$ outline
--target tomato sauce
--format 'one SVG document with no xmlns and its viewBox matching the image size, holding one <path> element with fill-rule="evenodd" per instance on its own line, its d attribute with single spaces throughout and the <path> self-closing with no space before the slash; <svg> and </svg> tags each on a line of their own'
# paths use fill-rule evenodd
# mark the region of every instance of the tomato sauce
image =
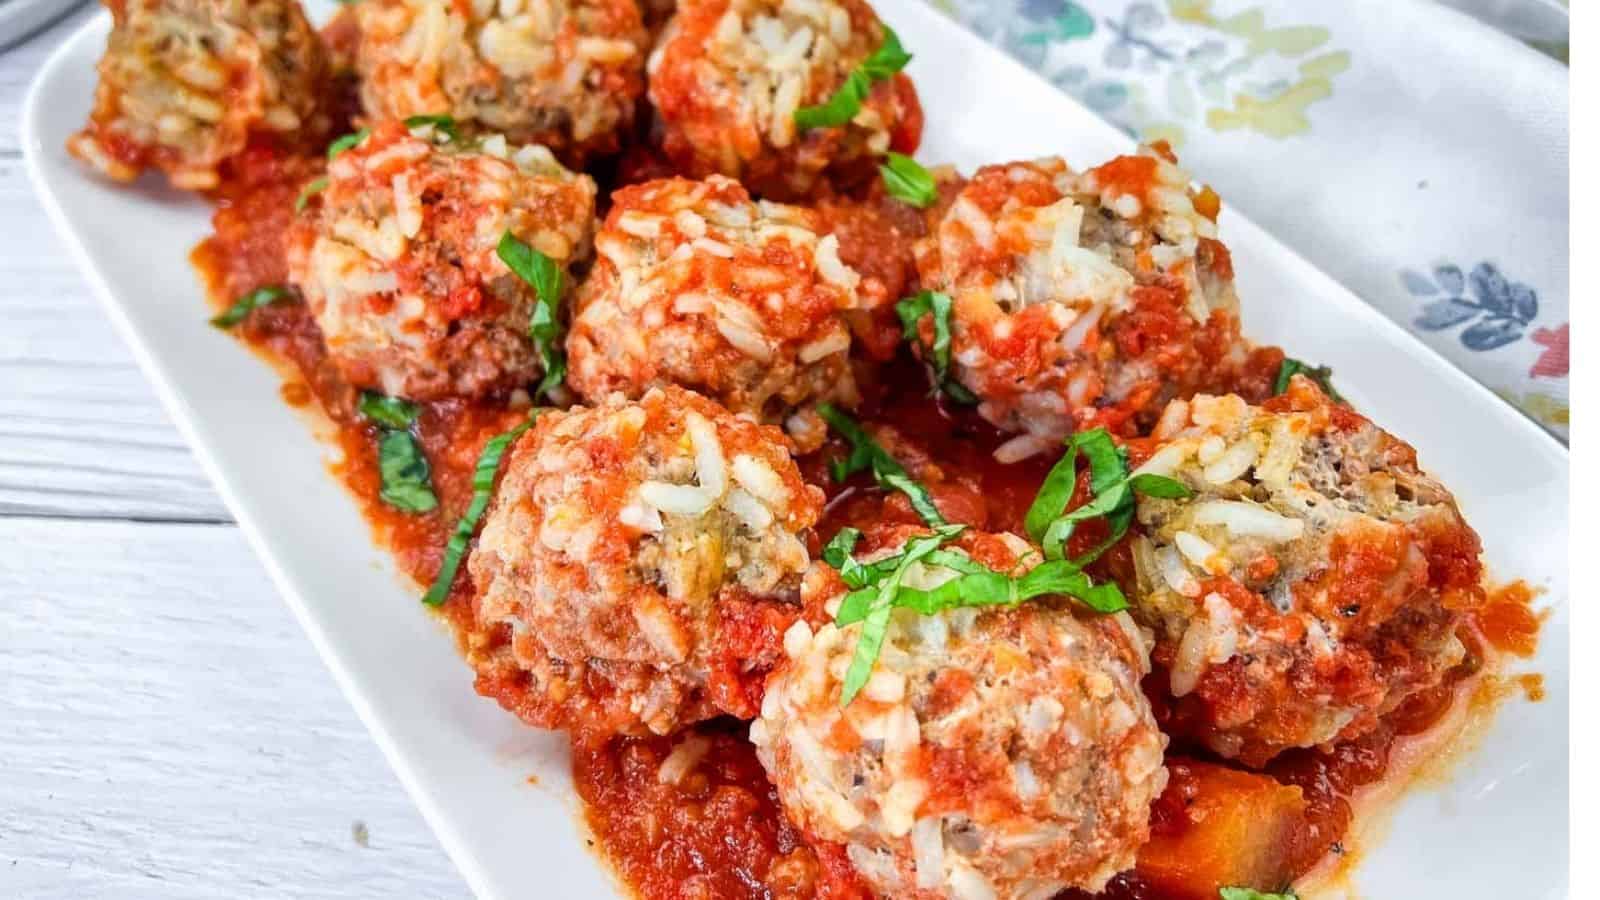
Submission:
<svg viewBox="0 0 1600 900">
<path fill-rule="evenodd" d="M 1474 614 L 1481 632 L 1487 641 L 1496 649 L 1524 658 L 1531 657 L 1536 650 L 1538 635 L 1543 616 L 1533 611 L 1532 603 L 1537 593 L 1523 581 L 1515 581 L 1490 591 L 1484 603 Z"/>
<path fill-rule="evenodd" d="M 660 767 L 683 737 L 617 739 L 574 746 L 573 774 L 597 847 L 638 895 L 650 900 L 737 897 L 846 899 L 869 897 L 839 846 L 811 841 L 787 821 L 745 735 L 746 724 L 726 718 L 697 726 L 688 733 L 709 743 L 702 758 L 676 783 L 663 782 Z M 358 501 L 378 543 L 392 552 L 400 569 L 422 586 L 431 582 L 441 564 L 445 544 L 472 497 L 472 472 L 484 443 L 526 418 L 527 410 L 453 400 L 425 403 L 413 427 L 430 465 L 439 507 L 428 514 L 407 514 L 379 500 L 378 430 L 356 412 L 357 394 L 328 363 L 315 322 L 303 304 L 291 302 L 256 309 L 234 332 L 282 372 L 286 402 L 305 407 L 314 399 L 331 425 L 342 458 L 331 469 Z M 990 455 L 1003 437 L 974 413 L 929 395 L 925 373 L 902 355 L 869 390 L 861 417 L 928 488 L 946 517 L 988 530 L 1022 531 L 1025 512 L 1054 459 L 1037 458 L 1002 467 Z M 1467 660 L 1446 683 L 1409 700 L 1366 736 L 1326 750 L 1296 750 L 1277 756 L 1264 775 L 1299 790 L 1298 811 L 1265 851 L 1282 870 L 1298 877 L 1343 846 L 1355 791 L 1384 777 L 1394 741 L 1427 729 L 1447 712 L 1457 683 L 1482 665 L 1485 649 L 1472 638 Z M 219 310 L 254 288 L 284 283 L 283 238 L 299 188 L 320 171 L 321 161 L 262 153 L 248 155 L 219 193 L 214 232 L 191 257 Z M 825 485 L 829 499 L 812 551 L 843 523 L 871 517 L 918 521 L 902 495 L 884 495 L 863 475 L 835 485 L 826 465 L 844 449 L 836 440 L 800 463 L 808 482 Z M 1494 591 L 1470 630 L 1495 650 L 1529 656 L 1535 647 L 1540 618 L 1529 607 L 1533 592 L 1519 582 Z M 1153 810 L 1156 835 L 1179 836 L 1201 823 L 1188 816 L 1208 781 L 1187 777 L 1187 759 L 1206 760 L 1204 751 L 1175 744 L 1168 752 L 1174 777 Z M 1116 878 L 1101 896 L 1115 900 L 1185 900 L 1194 895 L 1157 886 L 1149 870 L 1137 869 Z M 1265 347 L 1232 387 L 1255 399 L 1267 394 L 1282 351 Z M 441 612 L 460 634 L 471 624 L 470 587 L 461 574 Z M 752 646 L 781 639 L 780 627 L 752 620 L 747 637 Z M 1073 537 L 1086 549 L 1104 537 L 1090 522 Z"/>
<path fill-rule="evenodd" d="M 646 900 L 695 900 L 736 897 L 866 900 L 871 896 L 854 875 L 839 846 L 812 844 L 788 822 L 745 734 L 746 725 L 732 720 L 721 720 L 691 729 L 693 736 L 711 742 L 701 762 L 677 784 L 665 784 L 657 773 L 679 738 L 630 739 L 574 749 L 574 776 L 590 827 L 626 883 Z"/>
</svg>

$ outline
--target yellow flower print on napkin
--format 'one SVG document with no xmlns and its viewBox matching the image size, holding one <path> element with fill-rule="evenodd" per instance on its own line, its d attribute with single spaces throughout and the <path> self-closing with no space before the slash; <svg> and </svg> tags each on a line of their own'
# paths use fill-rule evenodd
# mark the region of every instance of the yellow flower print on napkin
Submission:
<svg viewBox="0 0 1600 900">
<path fill-rule="evenodd" d="M 1564 428 L 1570 426 L 1570 406 L 1563 398 L 1541 391 L 1531 391 L 1520 394 L 1511 388 L 1495 388 L 1493 392 L 1520 409 L 1542 424 Z"/>
<path fill-rule="evenodd" d="M 1281 138 L 1310 131 L 1311 125 L 1305 111 L 1311 104 L 1329 97 L 1333 94 L 1332 78 L 1349 67 L 1349 54 L 1343 50 L 1328 53 L 1302 63 L 1299 69 L 1301 78 L 1270 98 L 1258 99 L 1247 94 L 1235 94 L 1233 109 L 1213 108 L 1207 110 L 1206 123 L 1216 132 L 1247 128 L 1270 137 Z"/>
<path fill-rule="evenodd" d="M 1312 104 L 1332 96 L 1334 78 L 1350 66 L 1350 53 L 1333 49 L 1299 62 L 1295 78 L 1263 96 L 1242 92 L 1233 93 L 1231 106 L 1222 105 L 1206 108 L 1205 123 L 1216 132 L 1246 129 L 1271 137 L 1282 138 L 1310 131 L 1311 124 L 1306 111 Z M 1213 0 L 1168 0 L 1169 11 L 1174 20 L 1203 27 L 1243 41 L 1245 57 L 1256 60 L 1273 56 L 1292 61 L 1325 47 L 1332 35 L 1326 27 L 1311 25 L 1268 26 L 1264 11 L 1256 6 L 1231 15 L 1219 16 L 1213 9 Z"/>
</svg>

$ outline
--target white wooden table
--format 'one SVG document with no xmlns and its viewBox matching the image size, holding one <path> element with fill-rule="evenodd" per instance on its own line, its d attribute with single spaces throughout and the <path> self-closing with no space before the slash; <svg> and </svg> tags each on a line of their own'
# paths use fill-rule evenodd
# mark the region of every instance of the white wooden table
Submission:
<svg viewBox="0 0 1600 900">
<path fill-rule="evenodd" d="M 27 183 L 18 135 L 19 110 L 27 85 L 46 56 L 90 12 L 85 8 L 19 46 L 0 51 L 0 898 L 462 897 L 468 892 L 275 591 L 54 234 Z"/>
</svg>

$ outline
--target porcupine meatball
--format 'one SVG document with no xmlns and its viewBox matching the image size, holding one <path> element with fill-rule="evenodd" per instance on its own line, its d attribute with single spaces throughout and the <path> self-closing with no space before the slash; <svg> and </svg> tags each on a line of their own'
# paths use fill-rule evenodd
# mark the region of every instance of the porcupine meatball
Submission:
<svg viewBox="0 0 1600 900">
<path fill-rule="evenodd" d="M 802 448 L 820 446 L 826 430 L 811 408 L 822 400 L 853 407 L 858 398 L 849 363 L 851 337 L 843 314 L 857 307 L 859 275 L 839 260 L 837 238 L 816 236 L 814 215 L 806 209 L 756 201 L 736 182 L 718 175 L 702 181 L 664 179 L 626 188 L 613 194 L 613 205 L 596 238 L 597 261 L 575 300 L 575 316 L 568 342 L 571 387 L 591 402 L 616 390 L 635 397 L 656 385 L 672 383 L 699 391 L 737 413 L 748 413 L 769 424 L 784 423 Z"/>
<path fill-rule="evenodd" d="M 1000 428 L 1023 435 L 996 454 L 1009 461 L 1049 447 L 1076 428 L 1104 425 L 1118 431 L 1153 420 L 1167 400 L 1201 389 L 1244 359 L 1229 253 L 1216 238 L 1216 197 L 1208 191 L 1190 192 L 1188 176 L 1160 152 L 1148 148 L 1079 174 L 1057 158 L 982 167 L 958 192 L 931 234 L 916 247 L 922 287 L 947 293 L 953 299 L 951 375 L 980 399 L 979 413 Z M 932 323 L 926 316 L 920 324 L 930 342 Z"/>
<path fill-rule="evenodd" d="M 771 629 L 773 657 L 783 630 L 799 612 L 799 587 L 809 559 L 802 535 L 819 517 L 823 494 L 803 483 L 779 432 L 732 415 L 700 395 L 669 386 L 652 390 L 633 403 L 616 394 L 595 407 L 545 413 L 513 448 L 469 567 L 475 588 L 480 637 L 470 655 L 479 676 L 479 689 L 536 726 L 569 728 L 577 737 L 646 732 L 660 734 L 723 713 L 753 717 L 764 667 L 777 661 L 738 642 L 749 629 Z M 497 645 L 481 639 L 497 628 L 509 630 L 509 644 Z"/>
<path fill-rule="evenodd" d="M 510 141 L 543 143 L 575 167 L 592 153 L 611 153 L 620 146 L 620 132 L 632 125 L 636 101 L 643 91 L 647 38 L 635 0 L 474 0 L 460 4 L 440 0 L 364 0 L 355 7 L 361 34 L 356 61 L 361 80 L 361 100 L 369 117 L 398 118 L 428 114 L 448 114 L 464 127 L 504 134 Z"/>
<path fill-rule="evenodd" d="M 357 145 L 338 154 L 329 164 L 326 188 L 312 196 L 289 230 L 288 243 L 289 279 L 305 297 L 324 335 L 330 358 L 350 384 L 416 400 L 481 396 L 526 385 L 543 374 L 528 331 L 536 290 L 511 271 L 496 253 L 506 231 L 565 268 L 588 254 L 593 224 L 594 182 L 561 167 L 540 145 L 511 146 L 502 136 L 455 140 L 430 124 L 411 129 L 391 121 L 377 127 Z"/>
<path fill-rule="evenodd" d="M 740 179 L 759 195 L 788 200 L 811 193 L 825 175 L 838 184 L 869 179 L 887 150 L 912 154 L 920 140 L 923 116 L 910 80 L 901 72 L 873 84 L 858 113 L 844 126 L 800 129 L 793 120 L 798 107 L 825 104 L 852 71 L 883 44 L 883 30 L 873 10 L 863 0 L 683 0 L 668 23 L 649 61 L 649 97 L 657 111 L 660 148 L 681 172 L 698 176 L 716 173 Z"/>
<path fill-rule="evenodd" d="M 1149 832 L 1149 806 L 1167 781 L 1162 761 L 1165 743 L 1139 685 L 1149 666 L 1143 639 L 1125 613 L 1102 616 L 1071 610 L 1064 603 L 950 610 L 926 617 L 904 609 L 893 613 L 878 663 L 859 695 L 841 707 L 841 682 L 851 662 L 862 625 L 809 627 L 798 622 L 785 634 L 786 661 L 772 674 L 751 737 L 789 818 L 815 838 L 843 844 L 854 867 L 881 896 L 927 898 L 1048 898 L 1070 886 L 1098 891 L 1117 872 L 1131 867 Z M 1038 553 L 1014 535 L 968 532 L 954 548 L 1000 572 L 1024 571 L 1039 561 Z M 876 536 L 877 550 L 857 557 L 865 562 L 884 557 L 927 529 L 897 525 Z M 928 590 L 957 576 L 951 569 L 920 562 L 910 565 L 905 584 Z M 818 565 L 806 588 L 842 596 L 845 585 Z"/>
<path fill-rule="evenodd" d="M 1418 468 L 1414 450 L 1345 406 L 1334 404 L 1308 379 L 1296 375 L 1287 393 L 1255 409 L 1236 396 L 1200 396 L 1168 406 L 1151 441 L 1155 451 L 1138 470 L 1177 478 L 1196 492 L 1189 500 L 1138 496 L 1138 535 L 1133 542 L 1136 583 L 1128 585 L 1135 616 L 1157 631 L 1156 660 L 1169 674 L 1173 708 L 1169 731 L 1201 740 L 1218 754 L 1257 766 L 1281 750 L 1356 738 L 1415 692 L 1436 685 L 1465 652 L 1455 633 L 1461 612 L 1481 602 L 1479 543 L 1448 491 Z"/>
<path fill-rule="evenodd" d="M 175 188 L 206 191 L 220 185 L 220 167 L 255 140 L 287 145 L 327 128 L 318 115 L 318 90 L 324 67 L 322 48 L 296 1 L 284 0 L 106 0 L 114 16 L 88 126 L 67 142 L 69 152 L 115 181 L 131 181 L 147 168 L 162 170 Z"/>
</svg>

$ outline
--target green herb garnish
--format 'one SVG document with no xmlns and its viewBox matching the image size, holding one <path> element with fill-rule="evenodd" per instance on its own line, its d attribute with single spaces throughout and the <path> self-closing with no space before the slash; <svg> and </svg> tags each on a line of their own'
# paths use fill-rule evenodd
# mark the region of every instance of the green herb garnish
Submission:
<svg viewBox="0 0 1600 900">
<path fill-rule="evenodd" d="M 871 55 L 847 75 L 844 82 L 824 104 L 799 107 L 794 114 L 794 123 L 802 129 L 842 126 L 855 117 L 874 83 L 887 79 L 904 67 L 912 57 L 904 51 L 895 32 L 886 24 L 882 25 L 883 41 Z"/>
<path fill-rule="evenodd" d="M 846 526 L 840 529 L 823 549 L 822 555 L 825 562 L 840 572 L 841 578 L 852 588 L 864 587 L 868 580 L 865 568 L 852 557 L 854 549 L 862 534 L 858 529 Z"/>
<path fill-rule="evenodd" d="M 1291 890 L 1278 893 L 1264 892 L 1246 887 L 1223 887 L 1219 889 L 1220 900 L 1298 900 L 1297 895 Z"/>
<path fill-rule="evenodd" d="M 343 152 L 357 145 L 367 137 L 370 132 L 368 128 L 362 128 L 356 131 L 343 136 L 330 143 L 327 149 L 327 157 L 330 161 Z"/>
<path fill-rule="evenodd" d="M 245 320 L 252 311 L 262 307 L 283 302 L 291 299 L 291 294 L 285 288 L 277 286 L 268 286 L 255 289 L 236 301 L 225 311 L 209 320 L 212 326 L 222 329 L 227 329 Z"/>
<path fill-rule="evenodd" d="M 472 481 L 474 494 L 467 509 L 458 522 L 447 543 L 445 555 L 435 579 L 423 598 L 423 602 L 431 606 L 439 606 L 446 600 L 462 560 L 480 519 L 489 504 L 497 472 L 504 453 L 511 443 L 531 427 L 539 411 L 535 410 L 529 420 L 489 440 L 481 452 L 475 467 Z"/>
<path fill-rule="evenodd" d="M 358 411 L 366 418 L 382 426 L 393 429 L 406 429 L 415 421 L 419 411 L 418 405 L 397 397 L 389 397 L 373 391 L 362 391 L 358 403 Z"/>
<path fill-rule="evenodd" d="M 306 184 L 298 194 L 294 204 L 294 208 L 296 212 L 303 210 L 311 197 L 325 189 L 329 183 L 329 179 L 325 175 Z"/>
<path fill-rule="evenodd" d="M 862 588 L 873 593 L 859 619 L 862 624 L 851 663 L 842 686 L 841 705 L 848 705 L 866 683 L 880 653 L 902 579 L 912 564 L 922 559 L 962 533 L 966 525 L 946 525 L 936 529 L 934 534 L 914 538 L 908 541 L 894 568 L 874 586 Z"/>
<path fill-rule="evenodd" d="M 410 430 L 420 411 L 418 405 L 397 397 L 390 397 L 371 391 L 362 391 L 356 407 L 363 417 L 379 426 L 381 433 L 379 440 L 380 499 L 391 506 L 409 513 L 426 513 L 439 506 L 431 484 L 431 470 L 420 445 Z"/>
<path fill-rule="evenodd" d="M 896 303 L 895 310 L 901 322 L 905 339 L 916 344 L 920 348 L 922 357 L 931 370 L 935 388 L 960 403 L 973 404 L 978 400 L 967 388 L 949 377 L 952 332 L 950 323 L 952 308 L 952 299 L 945 293 L 925 290 Z M 924 343 L 918 323 L 924 315 L 932 315 L 934 338 L 931 344 Z"/>
<path fill-rule="evenodd" d="M 1297 374 L 1302 374 L 1312 379 L 1333 401 L 1343 404 L 1348 403 L 1331 384 L 1332 369 L 1326 366 L 1315 366 L 1287 356 L 1281 364 L 1274 383 L 1274 395 L 1280 395 L 1286 392 L 1293 376 Z"/>
<path fill-rule="evenodd" d="M 1020 574 L 994 571 L 958 549 L 945 549 L 966 527 L 933 520 L 918 507 L 935 532 L 909 541 L 901 552 L 864 564 L 851 555 L 862 534 L 854 528 L 843 528 L 824 546 L 823 557 L 851 590 L 841 601 L 833 622 L 840 628 L 861 622 L 861 631 L 842 690 L 842 702 L 848 704 L 865 684 L 881 650 L 892 611 L 902 607 L 926 616 L 957 608 L 1016 605 L 1043 596 L 1069 596 L 1103 615 L 1127 609 L 1127 599 L 1115 582 L 1096 583 L 1083 569 L 1125 534 L 1135 514 L 1134 492 L 1165 498 L 1185 498 L 1194 493 L 1179 481 L 1149 473 L 1131 475 L 1125 449 L 1117 445 L 1103 427 L 1074 434 L 1063 456 L 1050 471 L 1026 517 L 1025 528 L 1045 549 L 1046 561 Z M 907 492 L 916 508 L 919 499 L 900 484 L 909 482 L 931 509 L 925 491 L 852 420 L 825 403 L 818 409 L 830 425 L 854 445 L 849 458 L 832 463 L 836 481 L 869 467 L 882 484 Z M 1112 535 L 1098 547 L 1077 559 L 1065 559 L 1065 544 L 1078 523 L 1096 518 L 1106 518 Z M 909 566 L 916 562 L 950 569 L 958 575 L 930 591 L 902 586 Z M 1077 483 L 1077 458 L 1080 453 L 1088 460 L 1091 500 L 1075 509 L 1067 510 Z"/>
<path fill-rule="evenodd" d="M 393 429 L 384 431 L 379 443 L 379 467 L 382 481 L 379 494 L 382 501 L 404 512 L 415 513 L 429 512 L 439 506 L 430 481 L 431 471 L 420 445 L 409 430 Z"/>
<path fill-rule="evenodd" d="M 1025 516 L 1024 524 L 1029 536 L 1043 547 L 1047 560 L 1064 559 L 1066 543 L 1079 523 L 1096 518 L 1106 518 L 1110 533 L 1105 541 L 1073 562 L 1081 567 L 1086 566 L 1121 538 L 1131 524 L 1135 511 L 1134 492 L 1167 499 L 1186 498 L 1194 494 L 1187 486 L 1173 479 L 1148 473 L 1130 475 L 1126 449 L 1115 444 L 1104 427 L 1075 433 L 1066 443 L 1066 451 L 1050 471 Z M 1081 453 L 1089 461 L 1091 500 L 1075 509 L 1067 510 L 1077 482 L 1077 457 Z"/>
<path fill-rule="evenodd" d="M 846 414 L 828 403 L 818 404 L 817 411 L 828 424 L 852 445 L 851 453 L 843 460 L 832 460 L 830 470 L 835 481 L 843 481 L 859 471 L 870 470 L 876 481 L 883 487 L 904 493 L 919 516 L 930 526 L 939 527 L 948 524 L 933 502 L 925 487 L 913 479 L 902 466 L 869 436 L 863 428 Z"/>
<path fill-rule="evenodd" d="M 861 534 L 853 528 L 842 529 L 826 547 L 823 559 L 836 568 L 851 590 L 842 600 L 833 621 L 840 628 L 862 623 L 853 658 L 842 687 L 841 704 L 848 704 L 865 684 L 878 657 L 894 609 L 908 609 L 927 616 L 953 609 L 988 606 L 1014 606 L 1041 596 L 1072 596 L 1097 613 L 1114 613 L 1127 608 L 1127 601 L 1115 583 L 1096 584 L 1073 560 L 1047 561 L 1019 575 L 996 572 L 959 550 L 944 547 L 966 530 L 964 525 L 947 525 L 935 528 L 934 533 L 909 540 L 900 552 L 871 563 L 860 563 L 850 555 Z M 956 577 L 930 590 L 905 587 L 902 582 L 911 565 L 918 562 L 959 572 Z"/>
<path fill-rule="evenodd" d="M 409 117 L 404 120 L 404 125 L 409 129 L 417 128 L 430 125 L 447 136 L 453 142 L 460 137 L 454 117 L 446 114 L 433 114 L 431 115 L 417 115 Z"/>
<path fill-rule="evenodd" d="M 497 247 L 497 255 L 516 275 L 535 290 L 536 302 L 531 315 L 529 330 L 545 373 L 535 391 L 535 397 L 543 395 L 561 384 L 566 374 L 566 359 L 560 344 L 561 326 L 558 315 L 562 288 L 562 273 L 560 267 L 546 255 L 517 238 L 508 230 L 503 235 Z"/>
<path fill-rule="evenodd" d="M 939 196 L 934 179 L 930 172 L 908 156 L 890 150 L 887 154 L 886 162 L 880 165 L 880 173 L 890 196 L 916 207 L 925 208 L 933 204 Z"/>
</svg>

